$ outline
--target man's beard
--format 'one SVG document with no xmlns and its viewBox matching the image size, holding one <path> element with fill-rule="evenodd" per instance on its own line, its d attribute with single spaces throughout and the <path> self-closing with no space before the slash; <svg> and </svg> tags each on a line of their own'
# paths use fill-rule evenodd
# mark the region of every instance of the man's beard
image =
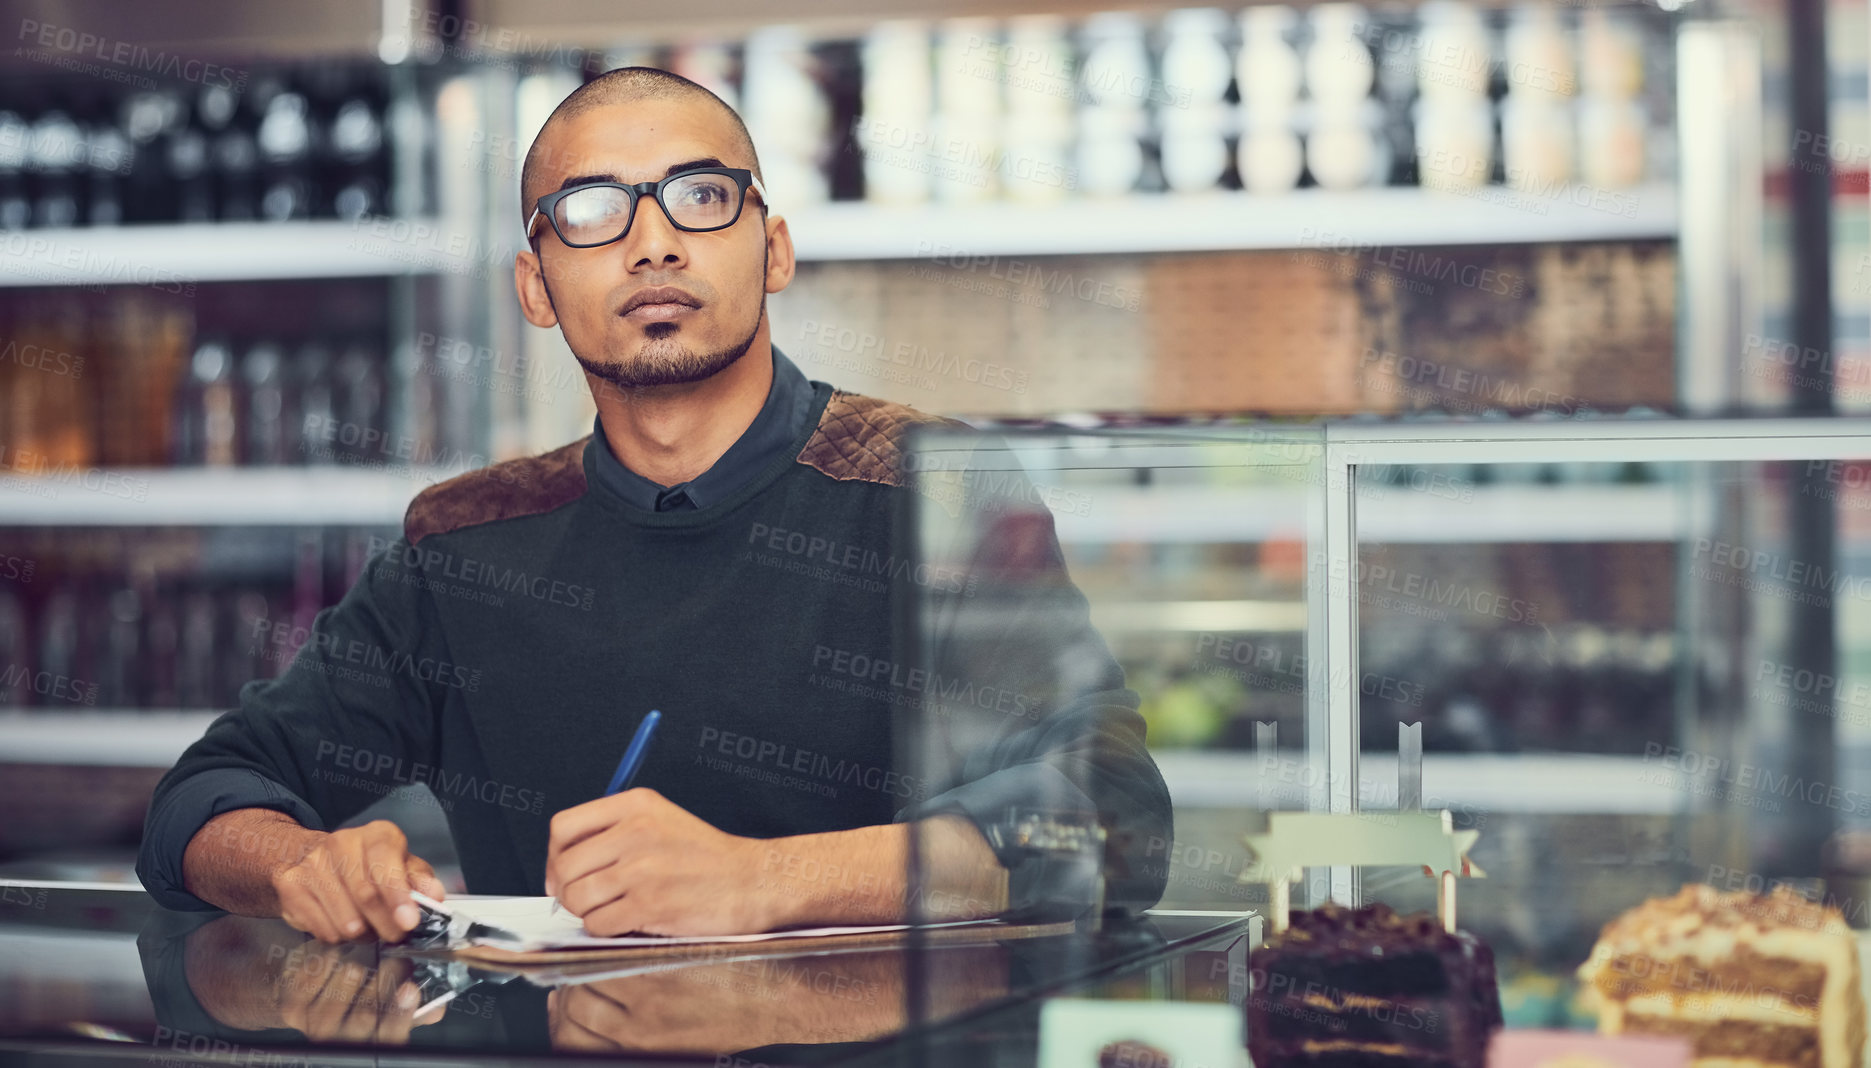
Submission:
<svg viewBox="0 0 1871 1068">
<path fill-rule="evenodd" d="M 638 356 L 623 361 L 599 363 L 574 354 L 586 372 L 621 389 L 627 390 L 699 382 L 714 376 L 734 364 L 751 348 L 764 318 L 765 304 L 763 299 L 755 322 L 745 338 L 737 344 L 711 353 L 698 353 L 673 337 L 680 329 L 673 324 L 652 323 L 645 329 L 651 341 Z"/>
</svg>

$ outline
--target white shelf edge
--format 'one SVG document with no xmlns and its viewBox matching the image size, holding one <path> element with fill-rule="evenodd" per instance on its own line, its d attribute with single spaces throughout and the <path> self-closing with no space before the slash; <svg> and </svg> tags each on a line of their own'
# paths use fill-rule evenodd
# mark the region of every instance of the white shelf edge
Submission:
<svg viewBox="0 0 1871 1068">
<path fill-rule="evenodd" d="M 70 526 L 399 525 L 410 500 L 426 487 L 460 472 L 454 469 L 341 467 L 235 467 L 171 469 L 63 469 L 45 476 L 0 476 L 0 524 L 11 526 Z"/>
<path fill-rule="evenodd" d="M 201 737 L 210 723 L 225 710 L 32 709 L 0 711 L 0 763 L 164 768 L 172 765 L 188 745 Z"/>
<path fill-rule="evenodd" d="M 1706 809 L 1709 802 L 1689 788 L 1695 784 L 1680 772 L 1639 756 L 1567 754 L 1426 754 L 1423 758 L 1423 804 L 1428 809 L 1446 808 L 1481 820 L 1492 814 L 1518 813 L 1556 815 L 1692 813 Z M 1176 807 L 1256 809 L 1265 801 L 1273 809 L 1304 808 L 1307 778 L 1303 757 L 1296 751 L 1282 751 L 1278 762 L 1263 772 L 1263 758 L 1252 752 L 1152 751 Z M 1366 753 L 1360 759 L 1360 806 L 1378 815 L 1395 808 L 1395 755 Z M 1271 779 L 1264 798 L 1259 788 L 1263 773 Z"/>
<path fill-rule="evenodd" d="M 1363 543 L 1633 542 L 1680 540 L 1698 529 L 1677 488 L 1668 484 L 1547 486 L 1439 484 L 1442 494 L 1405 489 L 1365 488 L 1358 493 L 1358 533 Z M 1140 489 L 1100 487 L 1086 491 L 1092 505 L 1080 512 L 1058 511 L 1054 517 L 1059 537 L 1064 544 L 1094 544 L 1141 540 L 1178 543 L 1257 542 L 1276 537 L 1305 539 L 1305 488 L 1253 487 L 1211 489 Z"/>
<path fill-rule="evenodd" d="M 958 274 L 992 271 L 1003 264 L 955 262 L 962 257 L 1122 254 L 1244 250 L 1379 251 L 1394 246 L 1500 245 L 1555 242 L 1675 239 L 1678 229 L 1677 194 L 1672 184 L 1655 183 L 1602 195 L 1617 204 L 1617 211 L 1591 206 L 1591 195 L 1580 186 L 1548 198 L 1490 186 L 1471 195 L 1401 187 L 1339 192 L 1311 189 L 1273 195 L 1225 192 L 1074 199 L 1052 203 L 994 201 L 963 205 L 933 204 L 895 207 L 856 203 L 829 203 L 785 212 L 800 261 L 931 259 Z M 1585 207 L 1573 202 L 1574 191 L 1587 200 Z"/>
<path fill-rule="evenodd" d="M 91 470 L 52 477 L 0 476 L 0 526 L 162 526 L 399 525 L 410 500 L 424 488 L 461 472 L 456 469 L 337 467 L 233 468 Z M 1369 488 L 1360 492 L 1360 538 L 1370 543 L 1673 541 L 1689 535 L 1696 527 L 1672 486 L 1475 486 L 1469 502 L 1411 490 Z M 1090 491 L 1090 508 L 1055 512 L 1056 529 L 1063 544 L 1090 544 L 1138 540 L 1190 543 L 1263 541 L 1275 537 L 1304 538 L 1304 488 L 1259 486 L 1212 489 L 1135 489 L 1102 487 Z"/>
<path fill-rule="evenodd" d="M 192 282 L 388 276 L 412 274 L 461 273 L 493 269 L 493 257 L 481 260 L 462 255 L 458 243 L 435 220 L 387 220 L 347 221 L 256 222 L 134 225 L 111 227 L 13 231 L 0 235 L 0 287 L 61 286 L 132 284 L 173 292 Z"/>
<path fill-rule="evenodd" d="M 1402 186 L 1340 192 L 1312 189 L 1272 195 L 1225 192 L 1069 199 L 1051 204 L 1010 201 L 896 207 L 845 201 L 785 210 L 801 262 L 1247 250 L 1369 250 L 1395 246 L 1485 245 L 1675 238 L 1679 224 L 1675 186 L 1653 183 L 1618 192 L 1569 187 L 1541 197 L 1491 185 L 1467 195 Z M 134 284 L 167 290 L 197 282 L 442 274 L 503 276 L 518 245 L 490 244 L 433 219 L 371 219 L 360 222 L 336 221 L 202 223 L 12 231 L 0 236 L 0 287 Z"/>
</svg>

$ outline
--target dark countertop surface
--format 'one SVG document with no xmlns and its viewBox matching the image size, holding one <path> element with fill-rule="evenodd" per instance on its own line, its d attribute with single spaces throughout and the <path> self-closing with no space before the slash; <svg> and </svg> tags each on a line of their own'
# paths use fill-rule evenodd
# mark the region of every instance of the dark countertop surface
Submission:
<svg viewBox="0 0 1871 1068">
<path fill-rule="evenodd" d="M 620 964 L 568 982 L 476 969 L 371 943 L 323 946 L 277 921 L 161 910 L 141 890 L 0 880 L 0 1062 L 68 1065 L 135 1060 L 149 1068 L 209 1065 L 296 1068 L 327 1064 L 512 1064 L 576 1056 L 644 1062 L 709 1061 L 719 1068 L 906 1061 L 1006 1068 L 1035 1063 L 1039 1006 L 1053 996 L 1239 1002 L 1246 973 L 1248 919 L 1239 915 L 1166 913 L 1104 924 L 1100 931 L 968 945 L 815 952 L 798 944 L 699 951 L 696 958 L 628 969 Z"/>
</svg>

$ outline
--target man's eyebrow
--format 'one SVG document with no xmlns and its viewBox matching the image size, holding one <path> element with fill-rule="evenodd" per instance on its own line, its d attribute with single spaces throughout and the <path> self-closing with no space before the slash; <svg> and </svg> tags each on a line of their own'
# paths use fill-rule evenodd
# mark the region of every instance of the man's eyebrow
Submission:
<svg viewBox="0 0 1871 1068">
<path fill-rule="evenodd" d="M 685 171 L 704 168 L 720 168 L 725 166 L 720 159 L 712 157 L 704 157 L 670 165 L 665 171 L 664 177 Z"/>
<path fill-rule="evenodd" d="M 559 191 L 582 185 L 605 182 L 616 183 L 622 181 L 616 175 L 607 173 L 600 174 L 580 175 L 566 178 L 559 187 Z"/>
<path fill-rule="evenodd" d="M 574 176 L 564 179 L 559 187 L 560 191 L 582 185 L 596 183 L 611 183 L 628 184 L 614 174 L 601 173 Z M 664 177 L 691 170 L 705 168 L 719 168 L 725 166 L 720 159 L 712 157 L 704 157 L 673 164 L 666 168 Z"/>
</svg>

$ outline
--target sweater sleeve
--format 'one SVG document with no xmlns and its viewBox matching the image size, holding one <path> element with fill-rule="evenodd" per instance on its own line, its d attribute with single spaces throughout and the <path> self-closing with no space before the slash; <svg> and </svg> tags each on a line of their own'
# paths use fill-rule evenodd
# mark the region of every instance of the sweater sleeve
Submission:
<svg viewBox="0 0 1871 1068">
<path fill-rule="evenodd" d="M 1174 837 L 1170 793 L 1146 747 L 1138 695 L 1126 686 L 1123 671 L 1090 621 L 1089 604 L 1067 572 L 1050 510 L 1018 467 L 1007 470 L 973 470 L 949 482 L 952 493 L 913 483 L 919 558 L 929 562 L 937 579 L 949 565 L 962 568 L 963 579 L 931 582 L 916 591 L 908 635 L 930 678 L 910 745 L 932 795 L 901 815 L 906 819 L 952 811 L 973 820 L 1009 868 L 1019 858 L 1006 823 L 1017 810 L 1096 819 L 1107 832 L 1103 868 L 1106 907 L 1140 911 L 1159 901 L 1168 876 L 1164 865 L 1150 862 Z M 1016 881 L 1012 907 L 1027 907 Z"/>
<path fill-rule="evenodd" d="M 471 671 L 449 663 L 414 553 L 400 538 L 371 559 L 339 604 L 319 612 L 308 636 L 282 621 L 264 621 L 241 638 L 273 655 L 286 655 L 293 640 L 304 640 L 288 667 L 276 678 L 251 682 L 241 689 L 239 708 L 218 717 L 157 784 L 147 815 L 136 871 L 158 904 L 177 909 L 211 908 L 184 889 L 183 855 L 194 834 L 212 817 L 244 807 L 280 810 L 314 831 L 336 827 L 395 787 L 421 780 L 422 768 L 434 766 L 437 717 L 446 687 L 479 681 Z"/>
</svg>

